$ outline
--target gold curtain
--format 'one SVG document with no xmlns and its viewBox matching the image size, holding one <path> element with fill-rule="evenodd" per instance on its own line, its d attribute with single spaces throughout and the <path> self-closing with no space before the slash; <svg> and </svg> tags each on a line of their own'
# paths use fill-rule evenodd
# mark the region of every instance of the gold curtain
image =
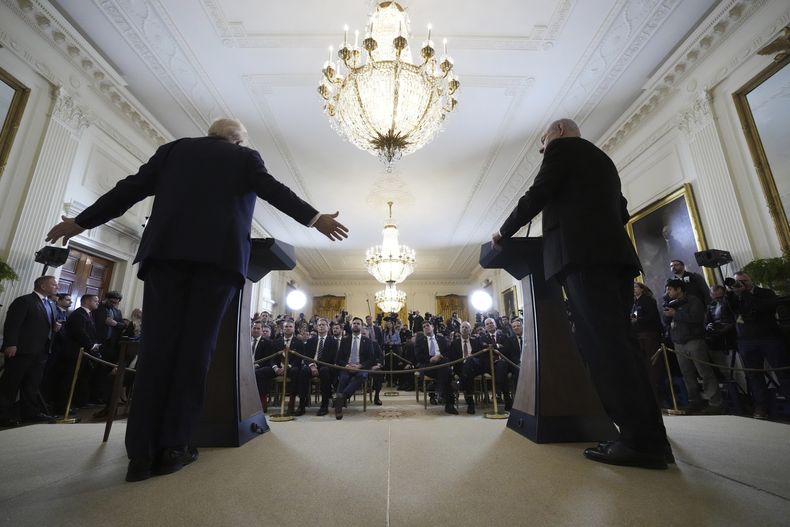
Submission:
<svg viewBox="0 0 790 527">
<path fill-rule="evenodd" d="M 324 295 L 323 296 L 313 297 L 313 314 L 327 319 L 330 321 L 338 314 L 342 311 L 346 310 L 346 296 Z"/>
<path fill-rule="evenodd" d="M 450 295 L 436 296 L 436 311 L 433 315 L 440 315 L 444 317 L 445 323 L 450 320 L 453 312 L 457 312 L 461 320 L 469 321 L 469 313 L 468 309 L 467 296 L 463 296 L 452 294 Z"/>
</svg>

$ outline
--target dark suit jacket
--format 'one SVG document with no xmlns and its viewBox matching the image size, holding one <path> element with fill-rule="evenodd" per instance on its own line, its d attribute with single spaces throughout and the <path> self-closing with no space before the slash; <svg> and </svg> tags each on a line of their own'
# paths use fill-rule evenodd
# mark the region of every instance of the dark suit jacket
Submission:
<svg viewBox="0 0 790 527">
<path fill-rule="evenodd" d="M 264 337 L 260 337 L 256 347 L 254 351 L 254 361 L 260 360 L 271 355 L 274 351 L 272 340 Z M 268 360 L 261 363 L 259 367 L 270 366 L 271 359 Z"/>
<path fill-rule="evenodd" d="M 359 355 L 359 359 L 362 369 L 370 369 L 375 363 L 375 351 L 371 341 L 368 337 L 360 336 Z M 335 364 L 342 366 L 347 366 L 349 361 L 351 352 L 352 336 L 350 335 L 342 338 L 337 352 Z"/>
<path fill-rule="evenodd" d="M 450 347 L 450 352 L 451 360 L 456 360 L 463 357 L 462 341 L 463 341 L 462 337 L 458 336 L 452 343 Z M 469 337 L 469 353 L 471 354 L 480 351 L 481 347 L 479 341 L 476 337 Z"/>
<path fill-rule="evenodd" d="M 298 339 L 297 339 L 295 335 L 291 338 L 289 349 L 301 354 L 305 354 L 305 350 L 304 343 Z M 285 339 L 281 336 L 274 339 L 272 343 L 273 350 L 272 353 L 276 351 L 284 350 L 285 346 Z M 302 359 L 295 355 L 289 354 L 289 358 L 288 362 L 291 367 L 301 367 Z M 270 365 L 281 367 L 283 362 L 283 356 L 276 356 L 270 360 Z"/>
<path fill-rule="evenodd" d="M 76 308 L 69 316 L 64 327 L 67 339 L 69 356 L 75 358 L 79 352 L 79 348 L 83 348 L 86 353 L 91 352 L 92 347 L 100 342 L 97 336 L 96 328 L 91 314 L 82 308 Z"/>
<path fill-rule="evenodd" d="M 324 362 L 335 364 L 338 346 L 338 341 L 330 335 L 326 335 L 324 342 L 324 346 L 318 359 Z M 314 357 L 317 351 L 319 340 L 319 336 L 309 338 L 305 345 L 305 355 Z M 303 361 L 303 363 L 307 364 L 311 363 L 308 361 Z"/>
<path fill-rule="evenodd" d="M 148 196 L 155 196 L 152 212 L 143 234 L 135 261 L 141 263 L 138 275 L 144 279 L 147 261 L 151 259 L 184 261 L 204 263 L 238 274 L 240 287 L 244 282 L 249 261 L 251 222 L 257 195 L 305 226 L 318 212 L 269 174 L 258 152 L 215 137 L 181 138 L 162 146 L 136 174 L 127 177 L 76 217 L 77 224 L 85 228 L 93 228 L 121 215 L 133 205 Z"/>
<path fill-rule="evenodd" d="M 515 349 L 515 345 L 511 338 L 500 330 L 496 330 L 496 346 L 500 353 L 512 361 L 517 362 L 520 360 L 520 356 L 516 357 L 518 354 Z M 479 338 L 479 344 L 482 349 L 487 347 L 494 342 L 493 341 L 488 333 L 482 333 Z M 482 355 L 478 358 L 488 359 L 486 355 Z M 497 361 L 497 356 L 495 355 L 493 360 Z"/>
<path fill-rule="evenodd" d="M 8 309 L 4 326 L 3 349 L 10 346 L 16 346 L 18 355 L 34 355 L 48 352 L 50 335 L 53 328 L 49 320 L 42 301 L 36 293 L 31 293 L 15 298 Z M 55 305 L 51 301 L 47 300 L 54 316 Z"/>
<path fill-rule="evenodd" d="M 609 157 L 592 143 L 583 138 L 555 138 L 546 148 L 542 164 L 533 184 L 501 227 L 500 232 L 503 238 L 510 238 L 524 225 L 542 211 L 544 270 L 546 279 L 577 269 L 595 266 L 625 267 L 636 275 L 641 267 L 633 246 L 623 226 L 628 220 L 627 203 L 621 192 L 620 180 L 615 166 Z"/>
<path fill-rule="evenodd" d="M 430 360 L 429 344 L 427 335 L 422 337 L 418 337 L 415 343 L 415 357 L 418 365 L 428 365 Z M 438 347 L 438 352 L 445 357 L 451 360 L 449 356 L 450 352 L 450 346 L 446 339 L 443 335 L 439 334 L 435 335 Z"/>
</svg>

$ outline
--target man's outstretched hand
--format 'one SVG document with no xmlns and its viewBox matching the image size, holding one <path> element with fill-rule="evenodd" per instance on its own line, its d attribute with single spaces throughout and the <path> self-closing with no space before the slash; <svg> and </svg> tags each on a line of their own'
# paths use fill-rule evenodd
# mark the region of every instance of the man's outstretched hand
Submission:
<svg viewBox="0 0 790 527">
<path fill-rule="evenodd" d="M 332 214 L 321 214 L 314 224 L 313 226 L 332 241 L 341 241 L 348 237 L 348 228 L 343 225 L 336 220 L 339 214 L 339 211 Z"/>
<path fill-rule="evenodd" d="M 59 238 L 63 237 L 62 245 L 65 246 L 70 238 L 79 234 L 86 230 L 78 225 L 73 218 L 69 218 L 64 215 L 61 217 L 63 221 L 54 226 L 48 233 L 46 237 L 46 242 L 51 243 L 56 243 Z"/>
</svg>

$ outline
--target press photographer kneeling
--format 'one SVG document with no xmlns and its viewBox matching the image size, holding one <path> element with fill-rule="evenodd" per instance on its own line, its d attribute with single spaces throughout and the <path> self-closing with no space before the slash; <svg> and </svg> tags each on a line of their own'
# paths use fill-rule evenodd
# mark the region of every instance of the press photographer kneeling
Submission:
<svg viewBox="0 0 790 527">
<path fill-rule="evenodd" d="M 664 305 L 663 315 L 669 322 L 671 339 L 674 345 L 678 361 L 688 393 L 688 405 L 685 409 L 688 413 L 719 414 L 725 412 L 717 375 L 713 367 L 698 361 L 712 362 L 726 366 L 724 356 L 718 353 L 710 353 L 705 341 L 705 306 L 697 297 L 686 295 L 686 283 L 679 279 L 669 279 L 666 285 L 666 292 L 668 300 Z M 697 381 L 697 373 L 703 380 L 703 391 L 701 394 Z"/>
</svg>

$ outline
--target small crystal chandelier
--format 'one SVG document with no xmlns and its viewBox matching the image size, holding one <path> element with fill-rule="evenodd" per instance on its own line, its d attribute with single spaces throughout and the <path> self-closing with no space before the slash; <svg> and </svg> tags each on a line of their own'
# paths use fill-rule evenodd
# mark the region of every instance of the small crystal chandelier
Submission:
<svg viewBox="0 0 790 527">
<path fill-rule="evenodd" d="M 375 293 L 375 300 L 376 304 L 384 313 L 399 312 L 405 304 L 407 296 L 406 293 L 397 289 L 394 283 L 388 283 L 385 289 Z"/>
<path fill-rule="evenodd" d="M 444 39 L 444 56 L 439 60 L 432 40 L 430 24 L 420 51 L 422 64 L 413 63 L 409 45 L 410 21 L 405 9 L 396 1 L 381 1 L 369 18 L 365 37 L 359 47 L 359 31 L 355 31 L 354 46 L 349 46 L 347 25 L 344 29 L 343 43 L 337 53 L 339 60 L 333 63 L 333 48 L 329 47 L 329 59 L 323 66 L 324 77 L 317 90 L 325 102 L 324 110 L 336 132 L 359 148 L 379 157 L 391 171 L 393 162 L 429 143 L 440 129 L 446 115 L 455 109 L 457 102 L 455 95 L 460 83 L 453 70 L 453 60 L 447 53 L 447 40 Z"/>
<path fill-rule="evenodd" d="M 375 277 L 377 281 L 388 284 L 402 283 L 414 271 L 415 251 L 404 245 L 399 244 L 398 237 L 398 230 L 392 218 L 392 201 L 388 202 L 389 210 L 389 218 L 386 222 L 382 232 L 383 238 L 382 244 L 371 247 L 367 251 L 365 261 L 369 273 Z"/>
</svg>

